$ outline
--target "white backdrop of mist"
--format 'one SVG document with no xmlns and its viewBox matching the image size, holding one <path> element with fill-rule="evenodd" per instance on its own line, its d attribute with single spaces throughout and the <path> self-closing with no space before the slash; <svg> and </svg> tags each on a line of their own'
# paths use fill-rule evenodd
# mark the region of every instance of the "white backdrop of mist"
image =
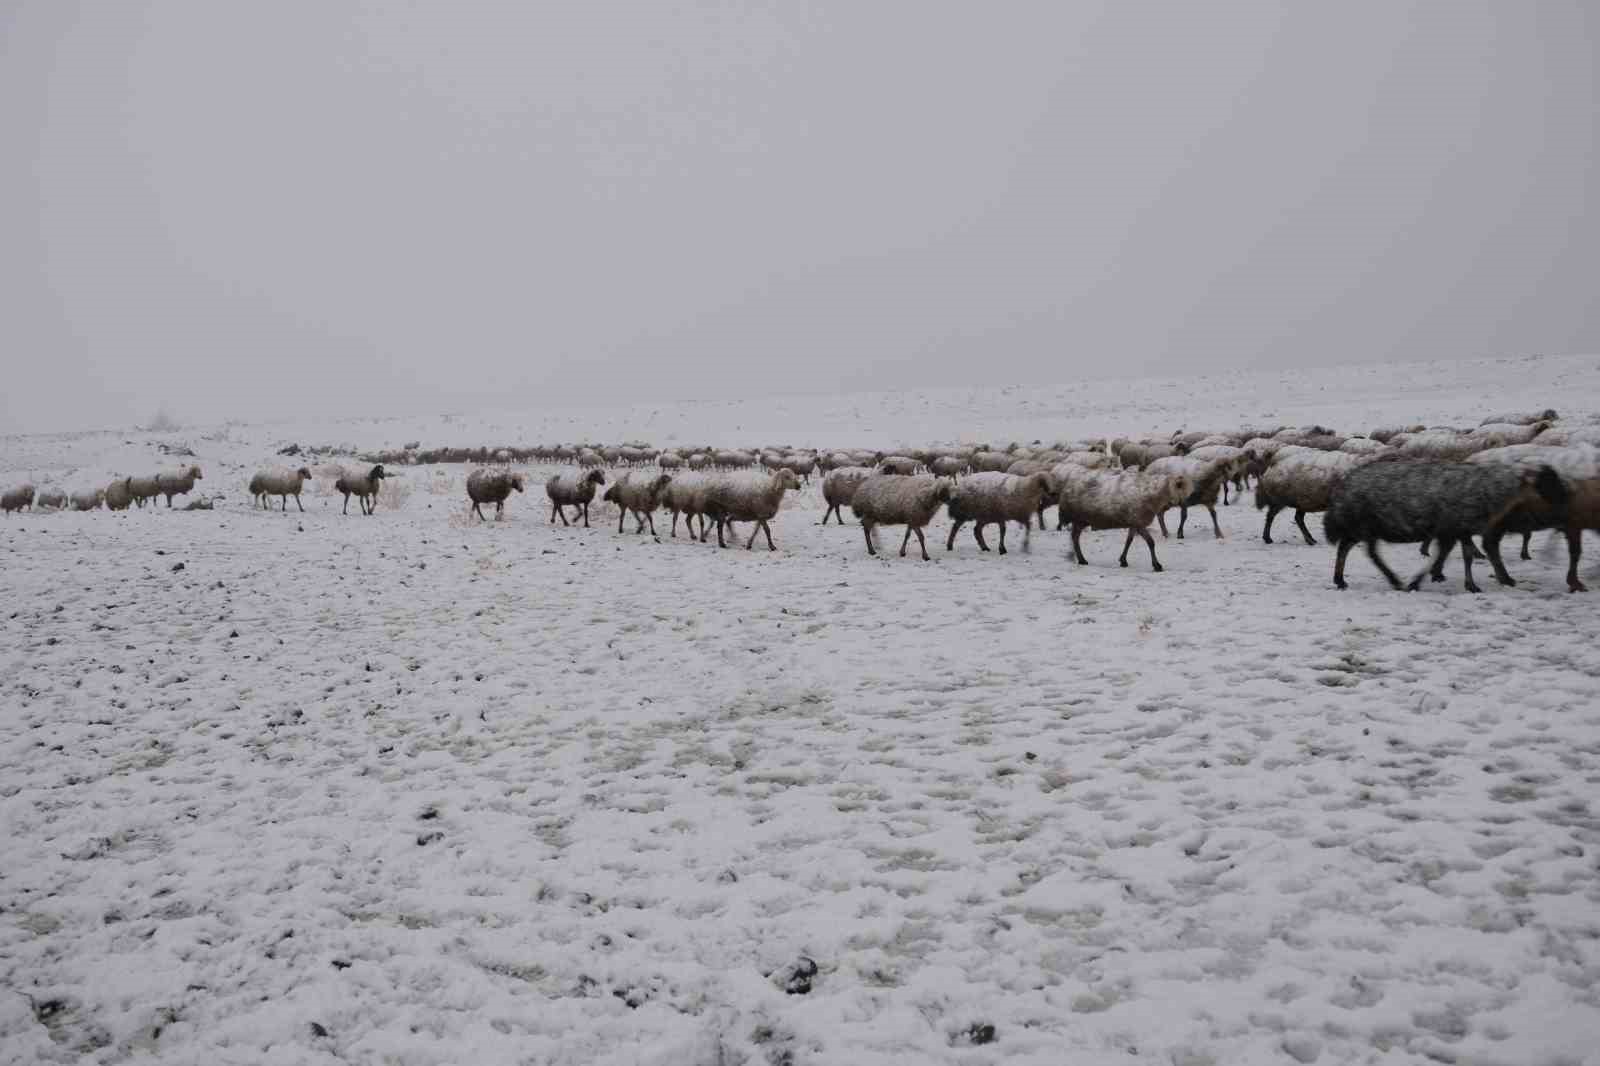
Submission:
<svg viewBox="0 0 1600 1066">
<path fill-rule="evenodd" d="M 1595 201 L 1597 6 L 1576 2 L 1136 3 L 451 3 L 13 2 L 0 9 L 0 268 L 3 431 L 132 425 L 164 407 L 185 420 L 354 415 L 949 385 L 1600 349 L 1600 220 Z"/>
</svg>

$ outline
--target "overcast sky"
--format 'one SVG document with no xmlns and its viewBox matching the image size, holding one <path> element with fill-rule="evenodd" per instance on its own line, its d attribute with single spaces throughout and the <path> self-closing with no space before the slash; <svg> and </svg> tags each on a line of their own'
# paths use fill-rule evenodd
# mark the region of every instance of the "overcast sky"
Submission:
<svg viewBox="0 0 1600 1066">
<path fill-rule="evenodd" d="M 1105 377 L 1385 360 L 1600 351 L 1600 211 L 1596 211 L 1600 7 L 1587 2 L 1275 3 L 641 3 L 9 2 L 0 5 L 0 341 L 0 431 L 131 425 L 164 406 L 182 421 L 339 413 L 371 415 L 585 403 Z"/>
</svg>

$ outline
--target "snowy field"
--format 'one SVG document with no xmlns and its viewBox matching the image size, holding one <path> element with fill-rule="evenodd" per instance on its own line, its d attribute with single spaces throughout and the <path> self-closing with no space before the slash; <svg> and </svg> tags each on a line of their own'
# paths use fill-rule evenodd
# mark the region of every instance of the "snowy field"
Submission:
<svg viewBox="0 0 1600 1066">
<path fill-rule="evenodd" d="M 318 424 L 308 422 L 0 438 L 0 481 L 81 487 L 171 465 L 158 440 L 192 445 L 216 511 L 12 515 L 0 529 L 0 1058 L 5 1062 L 609 1064 L 1150 1063 L 1439 1063 L 1571 1066 L 1600 1057 L 1600 599 L 1565 592 L 1565 547 L 1536 535 L 1533 562 L 1506 559 L 1520 587 L 1464 594 L 1456 558 L 1445 583 L 1396 594 L 1358 553 L 1344 594 L 1331 588 L 1332 550 L 1302 544 L 1284 518 L 1267 546 L 1250 499 L 1220 511 L 1225 541 L 1194 520 L 1187 539 L 1156 542 L 1167 572 L 1153 575 L 1142 547 L 1119 569 L 1120 533 L 1086 534 L 1087 568 L 1071 563 L 1065 534 L 1036 534 L 1030 554 L 981 555 L 967 534 L 946 554 L 942 516 L 929 530 L 934 561 L 866 556 L 858 527 L 823 526 L 816 481 L 774 521 L 776 553 L 617 533 L 615 511 L 597 504 L 592 529 L 552 527 L 537 484 L 498 523 L 466 518 L 463 467 L 403 468 L 370 518 L 343 515 L 324 478 L 289 514 L 252 512 L 243 484 L 283 444 L 495 444 L 579 439 L 870 447 L 1319 421 L 1350 432 L 1404 420 L 1468 422 L 1509 407 L 1600 411 L 1600 360 L 1540 359 L 1169 380 Z M 1416 569 L 1415 548 L 1394 547 L 1396 569 Z M 1594 539 L 1582 574 L 1600 586 Z"/>
</svg>

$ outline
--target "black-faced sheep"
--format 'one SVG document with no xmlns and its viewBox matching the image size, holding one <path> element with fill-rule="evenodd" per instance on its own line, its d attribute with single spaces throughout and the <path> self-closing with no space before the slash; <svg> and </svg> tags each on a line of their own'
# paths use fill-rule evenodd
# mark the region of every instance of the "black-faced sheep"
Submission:
<svg viewBox="0 0 1600 1066">
<path fill-rule="evenodd" d="M 546 483 L 546 493 L 551 502 L 550 524 L 554 523 L 558 514 L 563 525 L 569 525 L 564 507 L 573 506 L 582 517 L 585 528 L 589 528 L 589 506 L 593 501 L 597 486 L 605 484 L 606 480 L 604 473 L 596 468 L 580 475 L 562 474 L 549 478 Z"/>
<path fill-rule="evenodd" d="M 505 503 L 513 491 L 524 493 L 526 483 L 523 475 L 502 470 L 477 469 L 470 474 L 465 485 L 471 505 L 471 512 L 486 521 L 480 506 L 485 503 L 494 503 L 496 510 L 497 520 L 503 517 Z"/>
<path fill-rule="evenodd" d="M 369 516 L 375 512 L 375 503 L 382 481 L 388 476 L 381 464 L 373 466 L 365 475 L 347 471 L 342 473 L 335 482 L 335 491 L 342 492 L 344 499 L 343 514 L 348 514 L 348 503 L 351 496 L 356 495 L 362 513 Z"/>
<path fill-rule="evenodd" d="M 950 502 L 956 486 L 948 479 L 931 476 L 876 474 L 859 484 L 851 502 L 852 510 L 862 525 L 869 555 L 877 555 L 874 532 L 878 525 L 905 525 L 907 529 L 900 552 L 901 558 L 906 555 L 911 535 L 915 533 L 921 547 L 923 561 L 930 561 L 923 531 L 941 506 Z"/>
<path fill-rule="evenodd" d="M 1416 588 L 1430 568 L 1442 577 L 1439 566 L 1458 542 L 1462 545 L 1466 590 L 1480 592 L 1472 577 L 1472 535 L 1496 536 L 1501 525 L 1516 507 L 1542 503 L 1564 507 L 1568 490 L 1554 470 L 1547 466 L 1529 472 L 1508 466 L 1394 458 L 1383 458 L 1352 469 L 1337 481 L 1324 520 L 1325 536 L 1338 546 L 1334 571 L 1334 586 L 1345 589 L 1344 566 L 1350 549 L 1362 542 L 1370 558 L 1394 588 Z M 1438 559 L 1405 586 L 1382 559 L 1377 542 L 1411 543 L 1429 540 L 1438 541 Z M 1491 560 L 1498 581 L 1514 584 L 1496 558 Z"/>
</svg>

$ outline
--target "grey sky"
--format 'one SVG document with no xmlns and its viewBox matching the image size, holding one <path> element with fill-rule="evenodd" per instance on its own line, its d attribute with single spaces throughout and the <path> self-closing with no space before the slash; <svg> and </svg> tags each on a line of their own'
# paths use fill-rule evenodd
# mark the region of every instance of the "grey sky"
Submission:
<svg viewBox="0 0 1600 1066">
<path fill-rule="evenodd" d="M 1595 211 L 1600 7 L 1580 2 L 1132 3 L 638 3 L 12 2 L 0 6 L 0 348 L 10 372 L 0 392 L 0 431 L 69 429 L 140 422 L 162 405 L 184 420 L 331 414 L 373 415 L 545 404 L 1021 381 L 1538 352 L 1600 351 L 1600 212 Z"/>
</svg>

